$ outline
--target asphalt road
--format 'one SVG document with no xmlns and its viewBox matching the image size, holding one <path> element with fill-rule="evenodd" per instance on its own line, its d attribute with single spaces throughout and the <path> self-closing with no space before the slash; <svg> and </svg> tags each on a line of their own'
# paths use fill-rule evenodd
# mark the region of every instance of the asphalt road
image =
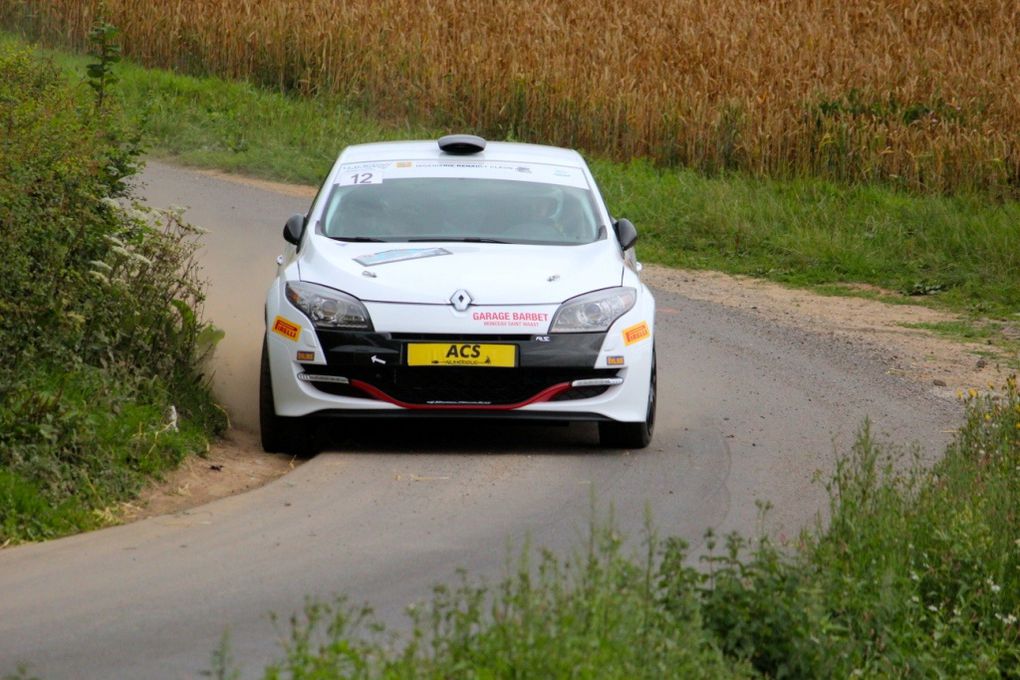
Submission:
<svg viewBox="0 0 1020 680">
<path fill-rule="evenodd" d="M 226 631 L 248 677 L 279 656 L 280 631 L 270 622 L 270 611 L 286 619 L 310 596 L 329 598 L 337 592 L 373 605 L 384 622 L 401 627 L 407 604 L 427 597 L 433 584 L 452 580 L 458 566 L 490 581 L 501 576 L 510 545 L 534 544 L 565 552 L 579 546 L 595 505 L 600 514 L 611 509 L 623 533 L 638 536 L 647 509 L 660 533 L 682 536 L 698 549 L 705 530 L 754 532 L 759 526 L 757 500 L 773 504 L 766 525 L 772 533 L 792 535 L 826 506 L 823 487 L 812 478 L 831 469 L 837 450 L 846 450 L 863 418 L 870 417 L 875 431 L 901 443 L 917 442 L 930 456 L 939 452 L 958 416 L 956 408 L 892 376 L 870 355 L 807 330 L 778 326 L 732 310 L 659 291 L 657 329 L 660 378 L 659 420 L 653 446 L 641 452 L 600 450 L 594 426 L 546 427 L 432 424 L 333 429 L 322 434 L 327 450 L 283 478 L 260 489 L 190 511 L 51 542 L 0 550 L 0 674 L 13 672 L 19 662 L 43 678 L 191 678 L 210 666 L 211 652 Z M 307 208 L 308 199 L 150 162 L 142 193 L 153 206 L 187 205 L 187 218 L 209 230 L 202 256 L 210 286 L 206 313 L 228 333 L 218 350 L 214 385 L 239 428 L 256 426 L 257 372 L 264 292 L 273 275 L 284 219 Z"/>
</svg>

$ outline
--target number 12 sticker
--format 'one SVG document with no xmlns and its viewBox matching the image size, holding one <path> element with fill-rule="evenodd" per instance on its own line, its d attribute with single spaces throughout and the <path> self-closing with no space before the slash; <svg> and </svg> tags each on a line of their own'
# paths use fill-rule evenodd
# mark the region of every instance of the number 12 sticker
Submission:
<svg viewBox="0 0 1020 680">
<path fill-rule="evenodd" d="M 370 171 L 368 172 L 345 172 L 340 177 L 339 185 L 343 186 L 356 185 L 381 184 L 383 180 L 381 171 Z"/>
</svg>

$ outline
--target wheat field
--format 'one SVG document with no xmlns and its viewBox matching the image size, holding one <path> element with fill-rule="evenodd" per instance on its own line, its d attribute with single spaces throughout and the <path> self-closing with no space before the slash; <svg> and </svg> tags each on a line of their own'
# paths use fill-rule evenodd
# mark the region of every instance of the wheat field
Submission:
<svg viewBox="0 0 1020 680">
<path fill-rule="evenodd" d="M 923 192 L 978 191 L 998 196 L 1020 197 L 1020 2 L 1012 0 L 368 0 L 104 0 L 106 19 L 121 29 L 124 54 L 147 65 L 238 78 L 296 93 L 336 95 L 386 120 L 410 119 L 450 130 L 578 147 L 592 154 L 620 159 L 643 156 L 667 165 L 680 164 L 712 172 L 732 169 L 764 176 L 820 176 L 842 181 L 884 182 Z M 47 42 L 84 48 L 99 0 L 0 0 L 0 20 Z"/>
</svg>

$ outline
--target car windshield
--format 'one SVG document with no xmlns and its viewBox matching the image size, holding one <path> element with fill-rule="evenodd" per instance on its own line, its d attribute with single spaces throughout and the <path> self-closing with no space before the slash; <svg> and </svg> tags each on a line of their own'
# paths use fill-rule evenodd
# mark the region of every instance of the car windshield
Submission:
<svg viewBox="0 0 1020 680">
<path fill-rule="evenodd" d="M 500 171 L 468 173 L 482 176 L 405 176 L 384 167 L 345 166 L 328 199 L 319 224 L 320 233 L 335 239 L 357 241 L 375 240 L 404 242 L 453 241 L 571 245 L 590 243 L 604 236 L 593 208 L 592 194 L 586 186 L 579 186 L 584 180 L 579 171 L 561 171 L 563 183 L 530 180 L 538 173 L 536 166 L 518 166 Z"/>
</svg>

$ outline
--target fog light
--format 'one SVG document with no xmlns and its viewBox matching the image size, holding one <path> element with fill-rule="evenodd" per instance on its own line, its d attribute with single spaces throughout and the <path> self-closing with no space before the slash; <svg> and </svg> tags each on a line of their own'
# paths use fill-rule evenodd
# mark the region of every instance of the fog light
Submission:
<svg viewBox="0 0 1020 680">
<path fill-rule="evenodd" d="M 306 382 L 320 382 L 340 384 L 349 384 L 348 378 L 340 376 L 324 375 L 303 373 L 299 373 L 297 376 L 299 380 Z"/>
<path fill-rule="evenodd" d="M 622 384 L 624 382 L 623 378 L 615 377 L 611 378 L 604 378 L 582 379 L 576 380 L 571 383 L 571 387 L 585 387 L 608 386 L 613 386 Z"/>
</svg>

